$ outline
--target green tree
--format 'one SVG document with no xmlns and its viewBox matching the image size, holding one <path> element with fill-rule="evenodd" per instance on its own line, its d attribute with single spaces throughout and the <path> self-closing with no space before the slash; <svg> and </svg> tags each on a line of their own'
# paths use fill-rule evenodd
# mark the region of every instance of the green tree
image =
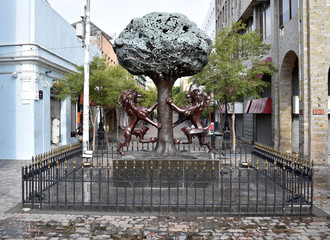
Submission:
<svg viewBox="0 0 330 240">
<path fill-rule="evenodd" d="M 110 65 L 106 59 L 98 56 L 95 56 L 90 63 L 90 78 L 89 80 L 90 102 L 94 105 L 101 107 L 101 108 L 115 105 L 116 100 L 123 90 L 132 89 L 138 90 L 132 75 L 125 69 L 118 65 Z M 84 78 L 84 66 L 76 66 L 76 72 L 68 73 L 65 77 L 61 79 L 53 86 L 53 90 L 57 96 L 58 99 L 63 100 L 69 97 L 72 101 L 79 99 L 79 96 L 83 94 Z M 95 148 L 95 131 L 96 127 L 95 125 L 97 113 L 96 109 L 92 108 L 92 117 L 91 117 L 94 130 L 93 139 L 93 148 Z"/>
<path fill-rule="evenodd" d="M 172 98 L 174 98 L 174 96 L 180 93 L 180 86 L 173 86 L 172 91 Z"/>
<path fill-rule="evenodd" d="M 189 103 L 186 96 L 187 92 L 188 91 L 184 91 L 180 92 L 175 95 L 173 95 L 173 102 L 178 106 L 181 108 L 188 105 Z"/>
<path fill-rule="evenodd" d="M 212 91 L 215 99 L 223 103 L 232 103 L 234 108 L 236 102 L 248 97 L 259 97 L 264 88 L 270 84 L 262 80 L 262 76 L 267 75 L 271 75 L 276 70 L 273 65 L 270 57 L 263 60 L 261 56 L 267 54 L 271 46 L 263 42 L 262 35 L 256 31 L 248 31 L 245 24 L 240 21 L 233 23 L 231 27 L 225 27 L 219 31 L 214 43 L 213 50 L 210 55 L 209 64 L 204 67 L 203 71 L 192 77 L 192 82 L 199 86 L 205 86 L 206 91 Z M 233 139 L 233 149 L 235 146 L 235 109 L 233 109 L 232 121 Z"/>
<path fill-rule="evenodd" d="M 89 82 L 90 102 L 100 106 L 105 106 L 114 105 L 117 98 L 123 90 L 130 89 L 137 89 L 133 76 L 126 70 L 122 67 L 118 65 L 112 65 L 108 64 L 107 60 L 98 56 L 95 56 L 90 63 L 90 75 Z M 84 82 L 84 67 L 82 65 L 76 67 L 76 72 L 66 74 L 64 78 L 60 79 L 55 85 L 53 89 L 58 99 L 63 100 L 69 97 L 73 100 L 80 96 L 83 92 Z"/>
<path fill-rule="evenodd" d="M 146 107 L 151 107 L 157 100 L 157 89 L 155 88 L 147 88 L 149 89 L 141 90 L 143 89 L 137 90 L 143 94 L 143 100 L 141 104 Z"/>
</svg>

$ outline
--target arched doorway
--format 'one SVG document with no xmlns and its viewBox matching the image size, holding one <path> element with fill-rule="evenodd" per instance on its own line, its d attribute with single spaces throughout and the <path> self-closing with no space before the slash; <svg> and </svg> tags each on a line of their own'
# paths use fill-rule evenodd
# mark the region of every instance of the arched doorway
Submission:
<svg viewBox="0 0 330 240">
<path fill-rule="evenodd" d="M 299 152 L 299 79 L 298 58 L 295 52 L 289 51 L 285 56 L 282 62 L 280 70 L 279 95 L 279 117 L 280 129 L 279 148 L 284 151 L 291 152 Z"/>
</svg>

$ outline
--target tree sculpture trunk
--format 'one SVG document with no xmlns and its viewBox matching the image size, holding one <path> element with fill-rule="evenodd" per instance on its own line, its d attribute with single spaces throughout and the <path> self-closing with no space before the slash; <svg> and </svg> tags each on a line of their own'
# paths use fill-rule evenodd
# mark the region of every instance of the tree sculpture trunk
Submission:
<svg viewBox="0 0 330 240">
<path fill-rule="evenodd" d="M 172 88 L 176 79 L 170 79 L 166 80 L 153 80 L 157 88 L 158 96 L 158 110 L 157 114 L 158 116 L 158 120 L 163 126 L 158 130 L 158 134 L 157 139 L 158 139 L 155 151 L 156 151 L 156 154 L 167 156 L 175 155 L 177 152 L 174 142 L 173 127 L 172 128 L 173 123 L 172 110 L 170 106 L 166 102 L 166 97 L 172 97 Z"/>
</svg>

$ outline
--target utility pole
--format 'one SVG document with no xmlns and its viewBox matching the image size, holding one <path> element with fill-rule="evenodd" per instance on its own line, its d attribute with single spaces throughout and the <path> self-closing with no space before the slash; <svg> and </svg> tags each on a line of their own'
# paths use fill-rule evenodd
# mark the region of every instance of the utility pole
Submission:
<svg viewBox="0 0 330 240">
<path fill-rule="evenodd" d="M 89 96 L 89 55 L 90 33 L 90 0 L 86 0 L 85 10 L 84 21 L 84 30 L 85 28 L 84 35 L 84 85 L 83 106 L 83 158 L 91 158 L 92 156 L 92 151 L 89 151 Z"/>
</svg>

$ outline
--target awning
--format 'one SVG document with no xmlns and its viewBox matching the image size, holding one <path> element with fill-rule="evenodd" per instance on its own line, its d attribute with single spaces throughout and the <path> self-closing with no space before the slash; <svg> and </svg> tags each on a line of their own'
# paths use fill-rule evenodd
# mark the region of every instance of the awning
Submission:
<svg viewBox="0 0 330 240">
<path fill-rule="evenodd" d="M 271 114 L 272 112 L 272 100 L 269 96 L 269 98 L 255 99 L 251 101 L 251 105 L 248 111 L 248 113 L 261 114 Z"/>
<path fill-rule="evenodd" d="M 245 108 L 244 113 L 249 113 L 250 105 L 251 107 L 252 100 L 248 100 Z"/>
</svg>

